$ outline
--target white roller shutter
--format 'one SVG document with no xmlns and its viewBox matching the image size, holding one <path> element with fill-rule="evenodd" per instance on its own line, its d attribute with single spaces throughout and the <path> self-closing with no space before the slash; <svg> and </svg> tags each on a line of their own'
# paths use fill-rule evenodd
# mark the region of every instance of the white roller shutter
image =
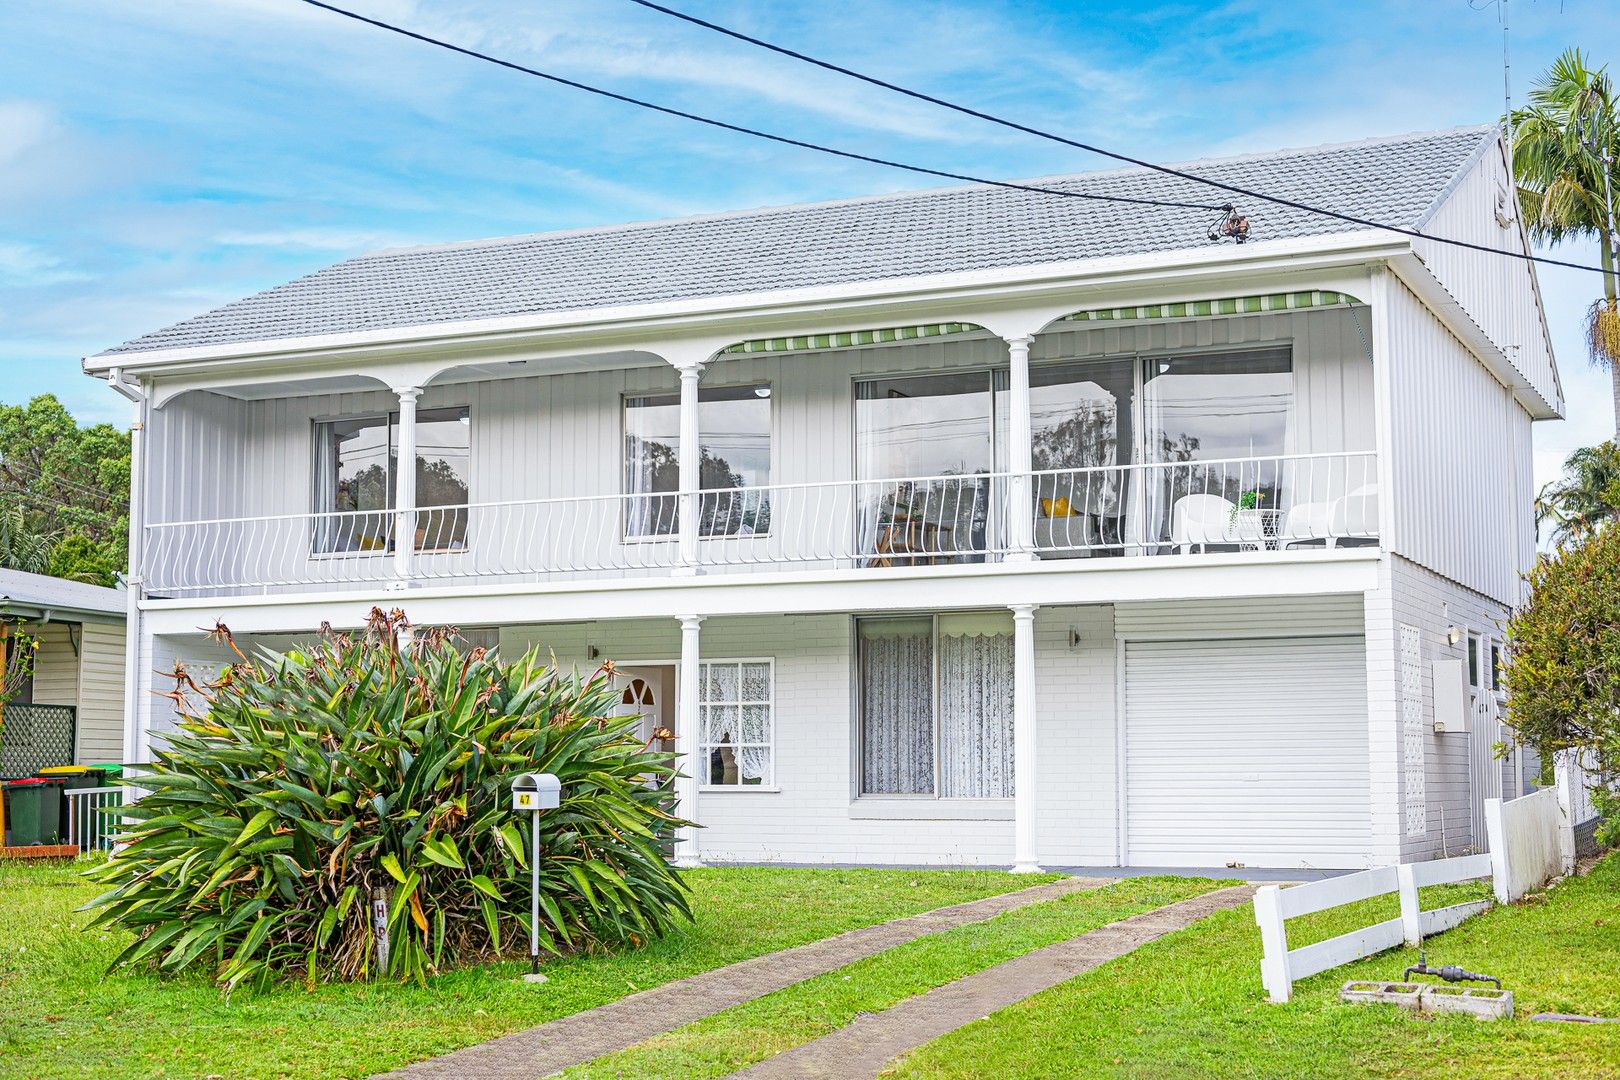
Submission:
<svg viewBox="0 0 1620 1080">
<path fill-rule="evenodd" d="M 1369 761 L 1364 643 L 1360 638 L 1321 638 L 1127 642 L 1125 649 L 1126 864 L 1138 866 L 1216 866 L 1353 868 L 1367 866 L 1370 844 Z"/>
</svg>

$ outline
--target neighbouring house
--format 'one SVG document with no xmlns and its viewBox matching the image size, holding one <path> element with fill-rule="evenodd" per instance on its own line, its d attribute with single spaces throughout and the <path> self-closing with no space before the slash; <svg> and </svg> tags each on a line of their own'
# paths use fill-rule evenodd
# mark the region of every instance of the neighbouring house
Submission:
<svg viewBox="0 0 1620 1080">
<path fill-rule="evenodd" d="M 1250 199 L 1247 243 L 1209 239 L 1214 212 L 978 186 L 390 251 L 357 257 L 85 359 L 137 404 L 132 551 L 139 640 L 127 697 L 125 756 L 141 761 L 175 721 L 156 671 L 228 660 L 198 629 L 222 620 L 250 645 L 360 624 L 371 606 L 403 607 L 419 625 L 456 625 L 510 655 L 535 646 L 584 671 L 613 658 L 625 708 L 684 752 L 682 860 L 916 864 L 1363 867 L 1483 847 L 1483 800 L 1524 790 L 1536 764 L 1517 751 L 1501 759 L 1500 628 L 1533 555 L 1531 423 L 1560 416 L 1564 404 L 1532 264 Z M 1188 170 L 1367 219 L 1519 254 L 1529 252 L 1498 129 L 1484 126 L 1197 162 Z M 1129 168 L 1040 181 L 1076 194 L 1207 204 L 1222 197 L 1187 180 Z"/>
<path fill-rule="evenodd" d="M 121 590 L 0 568 L 0 656 L 6 655 L 24 635 L 38 641 L 31 678 L 24 682 L 19 693 L 0 708 L 0 778 L 27 777 L 44 767 L 122 762 L 126 706 L 125 649 L 126 596 Z"/>
</svg>

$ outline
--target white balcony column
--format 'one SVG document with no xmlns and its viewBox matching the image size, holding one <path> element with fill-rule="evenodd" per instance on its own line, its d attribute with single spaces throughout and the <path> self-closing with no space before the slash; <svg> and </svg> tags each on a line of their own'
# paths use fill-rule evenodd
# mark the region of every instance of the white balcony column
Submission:
<svg viewBox="0 0 1620 1080">
<path fill-rule="evenodd" d="M 701 458 L 699 423 L 699 384 L 703 368 L 701 361 L 678 365 L 680 381 L 679 445 L 678 464 L 679 485 L 678 510 L 679 562 L 675 572 L 685 576 L 697 573 L 701 478 L 700 474 Z"/>
<path fill-rule="evenodd" d="M 1012 474 L 1008 489 L 1008 519 L 1009 563 L 1034 561 L 1034 518 L 1032 488 L 1032 428 L 1029 377 L 1029 352 L 1034 337 L 1026 335 L 1005 338 L 1009 348 L 1009 408 L 1007 469 Z"/>
<path fill-rule="evenodd" d="M 398 440 L 395 467 L 394 563 L 396 587 L 403 588 L 409 583 L 414 571 L 416 521 L 417 401 L 422 388 L 414 386 L 395 387 L 399 405 Z"/>
<path fill-rule="evenodd" d="M 1037 709 L 1035 679 L 1034 605 L 1011 605 L 1014 622 L 1014 830 L 1015 847 L 1013 873 L 1035 873 L 1041 870 L 1037 854 L 1036 828 L 1037 790 Z"/>
<path fill-rule="evenodd" d="M 702 764 L 699 753 L 700 703 L 699 683 L 701 675 L 700 658 L 700 627 L 703 616 L 684 616 L 680 618 L 681 650 L 678 670 L 675 727 L 675 747 L 681 757 L 677 764 L 681 771 L 675 782 L 676 802 L 675 814 L 688 821 L 696 822 L 698 813 L 698 793 Z M 689 825 L 677 829 L 674 862 L 678 867 L 701 866 L 697 828 Z"/>
</svg>

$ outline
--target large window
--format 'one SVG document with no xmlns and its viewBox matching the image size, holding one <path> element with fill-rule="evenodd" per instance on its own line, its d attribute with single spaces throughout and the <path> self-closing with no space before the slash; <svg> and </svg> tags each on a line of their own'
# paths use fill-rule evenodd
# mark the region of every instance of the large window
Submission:
<svg viewBox="0 0 1620 1080">
<path fill-rule="evenodd" d="M 858 621 L 858 696 L 860 717 L 861 793 L 867 795 L 1002 798 L 1013 795 L 1013 627 L 1008 612 L 862 619 Z"/>
<path fill-rule="evenodd" d="M 992 492 L 987 474 L 993 467 L 992 381 L 989 370 L 859 381 L 856 394 L 856 454 L 861 503 L 863 548 L 873 566 L 982 560 L 988 541 Z"/>
<path fill-rule="evenodd" d="M 770 505 L 768 491 L 771 462 L 771 403 L 768 385 L 703 388 L 699 392 L 700 489 L 700 536 L 761 534 L 769 531 Z M 680 408 L 678 395 L 631 396 L 625 399 L 625 491 L 632 496 L 626 522 L 626 534 L 633 537 L 674 535 L 678 530 Z"/>
<path fill-rule="evenodd" d="M 394 548 L 394 498 L 398 451 L 398 414 L 320 422 L 316 426 L 315 510 L 320 515 L 315 542 L 317 552 L 386 551 Z M 416 550 L 458 550 L 466 547 L 470 473 L 470 415 L 466 407 L 419 410 L 417 419 L 416 497 L 417 509 L 414 543 Z"/>
<path fill-rule="evenodd" d="M 774 681 L 773 662 L 767 658 L 703 662 L 700 666 L 701 737 L 699 746 L 700 780 L 710 786 L 771 786 L 774 782 Z"/>
</svg>

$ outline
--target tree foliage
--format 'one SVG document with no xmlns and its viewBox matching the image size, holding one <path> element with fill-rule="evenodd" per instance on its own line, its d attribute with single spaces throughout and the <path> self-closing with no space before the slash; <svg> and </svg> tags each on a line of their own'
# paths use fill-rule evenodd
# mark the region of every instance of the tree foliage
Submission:
<svg viewBox="0 0 1620 1080">
<path fill-rule="evenodd" d="M 1519 190 L 1522 215 L 1532 238 L 1554 244 L 1569 237 L 1597 239 L 1603 273 L 1603 296 L 1589 305 L 1586 328 L 1589 356 L 1596 365 L 1610 369 L 1617 430 L 1620 435 L 1620 287 L 1615 231 L 1620 215 L 1620 105 L 1606 67 L 1593 67 L 1579 48 L 1562 53 L 1534 83 L 1525 108 L 1514 111 L 1509 119 L 1513 130 L 1513 169 Z"/>
<path fill-rule="evenodd" d="M 0 519 L 6 523 L 8 542 L 0 544 L 0 566 L 109 585 L 127 562 L 130 442 L 128 433 L 105 423 L 81 427 L 55 396 L 46 393 L 23 405 L 0 405 Z"/>
<path fill-rule="evenodd" d="M 1536 501 L 1537 527 L 1550 526 L 1549 538 L 1559 547 L 1578 541 L 1607 523 L 1620 520 L 1620 447 L 1612 440 L 1596 446 L 1578 449 L 1565 460 L 1564 476 L 1545 485 Z"/>
<path fill-rule="evenodd" d="M 609 667 L 584 680 L 546 667 L 533 651 L 507 666 L 478 647 L 462 654 L 445 631 L 426 634 L 407 646 L 395 644 L 404 615 L 374 612 L 366 632 L 352 636 L 325 632 L 310 648 L 241 659 L 205 685 L 178 671 L 175 698 L 187 715 L 140 783 L 151 792 L 129 809 L 125 846 L 94 874 L 114 887 L 86 906 L 98 912 L 90 925 L 118 925 L 138 934 L 113 965 L 150 965 L 166 972 L 206 966 L 226 989 L 300 973 L 308 982 L 384 977 L 423 980 L 428 973 L 499 955 L 529 939 L 531 827 L 540 829 L 541 950 L 549 953 L 636 945 L 666 932 L 687 910 L 685 886 L 664 856 L 660 841 L 677 822 L 667 811 L 673 755 L 651 750 L 634 737 L 635 718 L 615 718 Z M 563 784 L 561 808 L 536 815 L 510 810 L 509 781 L 524 771 L 554 772 Z M 371 923 L 374 894 L 386 905 L 387 961 L 383 966 Z"/>
<path fill-rule="evenodd" d="M 1507 621 L 1507 663 L 1504 678 L 1509 697 L 1508 722 L 1520 740 L 1534 747 L 1545 760 L 1562 751 L 1580 751 L 1605 776 L 1620 771 L 1620 524 L 1610 524 L 1540 560 L 1529 575 L 1530 597 Z M 1617 831 L 1619 806 L 1602 788 L 1593 792 L 1610 835 Z"/>
</svg>

